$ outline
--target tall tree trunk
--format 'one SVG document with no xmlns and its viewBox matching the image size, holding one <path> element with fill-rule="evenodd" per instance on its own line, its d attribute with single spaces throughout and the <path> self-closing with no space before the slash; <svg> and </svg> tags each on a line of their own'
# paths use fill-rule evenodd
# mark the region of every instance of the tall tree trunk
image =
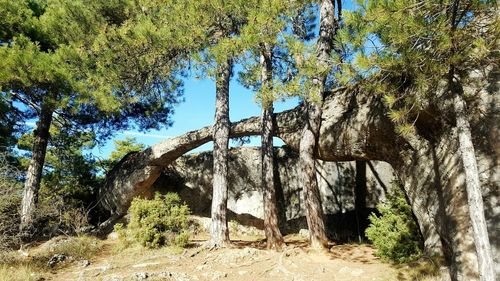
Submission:
<svg viewBox="0 0 500 281">
<path fill-rule="evenodd" d="M 321 109 L 315 104 L 308 104 L 307 114 L 309 119 L 302 133 L 299 150 L 300 172 L 303 183 L 306 214 L 306 218 L 309 230 L 311 247 L 320 249 L 328 247 L 328 239 L 326 233 L 324 222 L 324 217 L 316 175 L 316 170 L 315 155 L 317 136 L 315 133 L 318 130 L 321 113 Z"/>
<path fill-rule="evenodd" d="M 20 229 L 24 236 L 29 237 L 34 215 L 38 201 L 38 196 L 43 169 L 48 142 L 50 134 L 49 131 L 51 125 L 53 112 L 51 108 L 43 102 L 40 114 L 36 129 L 34 131 L 34 140 L 32 152 L 32 157 L 27 171 L 26 178 L 21 206 L 21 222 Z"/>
<path fill-rule="evenodd" d="M 475 151 L 473 146 L 470 126 L 466 112 L 466 104 L 463 98 L 463 88 L 455 78 L 456 71 L 455 65 L 451 64 L 448 75 L 448 85 L 452 95 L 458 133 L 459 149 L 464 171 L 469 212 L 478 261 L 480 281 L 489 281 L 495 279 L 494 263 L 491 250 L 486 221 L 484 213 L 484 208 Z M 455 36 L 456 29 L 460 23 L 458 16 L 459 12 L 460 0 L 455 0 L 450 3 L 451 15 L 450 19 L 451 25 L 451 34 L 450 34 L 452 45 L 455 46 L 455 41 L 460 39 Z M 451 55 L 459 52 L 452 46 Z"/>
<path fill-rule="evenodd" d="M 232 69 L 232 61 L 229 60 L 217 66 L 216 83 L 216 103 L 215 122 L 213 128 L 213 137 L 214 141 L 213 156 L 213 192 L 211 214 L 212 219 L 211 228 L 211 240 L 209 243 L 211 247 L 223 247 L 230 243 L 227 220 L 228 177 L 228 148 L 230 128 L 229 111 L 229 86 Z"/>
<path fill-rule="evenodd" d="M 274 173 L 274 163 L 273 134 L 274 128 L 272 114 L 273 116 L 273 98 L 263 94 L 262 99 L 262 114 L 261 118 L 262 134 L 261 152 L 262 172 L 262 181 L 264 213 L 264 226 L 267 242 L 267 248 L 280 250 L 284 242 L 283 237 L 279 229 L 278 212 L 276 201 L 276 195 Z M 263 92 L 271 90 L 272 76 L 272 51 L 270 46 L 263 44 L 261 54 L 261 64 L 262 70 L 261 77 Z"/>
<path fill-rule="evenodd" d="M 469 211 L 472 226 L 479 266 L 480 281 L 495 280 L 495 274 L 494 265 L 485 216 L 483 201 L 475 152 L 472 141 L 470 126 L 466 113 L 466 105 L 462 95 L 462 91 L 458 90 L 454 95 L 454 107 L 456 118 L 456 125 L 458 130 L 459 144 L 459 148 L 463 165 L 464 171 Z"/>
<path fill-rule="evenodd" d="M 321 102 L 316 102 L 306 99 L 306 123 L 302 132 L 301 137 L 299 150 L 300 172 L 304 185 L 304 195 L 306 211 L 306 217 L 309 229 L 311 246 L 314 248 L 326 248 L 328 245 L 328 239 L 326 233 L 320 196 L 316 175 L 315 155 L 318 137 L 320 132 L 322 109 L 322 105 L 324 97 L 324 87 L 326 80 L 326 74 L 316 79 L 320 84 L 318 86 Z M 322 0 L 320 8 L 320 33 L 317 45 L 317 54 L 319 63 L 324 66 L 328 67 L 328 63 L 331 52 L 333 48 L 333 39 L 337 26 L 335 15 L 335 9 L 333 0 Z"/>
</svg>

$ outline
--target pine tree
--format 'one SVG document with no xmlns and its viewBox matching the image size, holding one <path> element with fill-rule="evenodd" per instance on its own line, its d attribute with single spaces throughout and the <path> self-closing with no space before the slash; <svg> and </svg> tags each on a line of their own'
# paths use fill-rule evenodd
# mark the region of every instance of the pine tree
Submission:
<svg viewBox="0 0 500 281">
<path fill-rule="evenodd" d="M 26 177 L 22 206 L 22 229 L 29 229 L 36 207 L 47 147 L 50 140 L 50 129 L 53 122 L 68 130 L 95 130 L 98 136 L 107 137 L 112 133 L 112 129 L 122 129 L 132 125 L 132 119 L 142 130 L 168 124 L 172 105 L 176 100 L 180 84 L 177 78 L 177 61 L 179 45 L 164 49 L 171 42 L 184 43 L 189 40 L 178 34 L 171 34 L 172 28 L 160 29 L 150 25 L 154 17 L 168 14 L 166 9 L 154 9 L 157 13 L 148 18 L 145 4 L 153 5 L 153 1 L 131 2 L 121 2 L 118 9 L 106 1 L 87 2 L 83 1 L 62 1 L 1 1 L 0 6 L 1 17 L 0 50 L 0 87 L 12 100 L 25 104 L 25 117 L 38 119 L 34 134 L 32 157 Z M 177 20 L 183 5 L 178 3 L 175 7 L 178 12 L 165 19 L 168 23 L 160 22 L 164 28 Z M 186 50 L 193 45 L 186 44 Z"/>
<path fill-rule="evenodd" d="M 275 99 L 273 88 L 274 81 L 273 64 L 276 59 L 273 54 L 278 40 L 278 36 L 284 28 L 284 21 L 279 17 L 284 15 L 286 10 L 286 4 L 294 4 L 283 1 L 269 1 L 263 5 L 260 0 L 248 6 L 248 23 L 242 30 L 240 37 L 242 48 L 248 52 L 248 56 L 242 58 L 245 72 L 240 73 L 240 79 L 243 84 L 258 91 L 257 96 L 262 107 L 261 122 L 262 133 L 261 138 L 261 186 L 263 194 L 264 218 L 264 226 L 267 242 L 267 248 L 280 250 L 284 242 L 283 237 L 279 229 L 278 214 L 276 203 L 276 197 L 274 173 L 274 158 L 273 135 L 274 131 L 273 118 L 273 103 Z"/>
<path fill-rule="evenodd" d="M 464 87 L 475 80 L 471 72 L 485 70 L 494 65 L 498 66 L 498 55 L 494 52 L 498 47 L 498 9 L 495 1 L 464 1 L 454 0 L 434 2 L 430 1 L 374 1 L 358 1 L 361 8 L 348 16 L 346 23 L 348 27 L 342 35 L 357 52 L 353 68 L 357 77 L 377 77 L 370 82 L 374 91 L 384 94 L 385 101 L 390 110 L 389 115 L 401 135 L 410 136 L 417 133 L 413 124 L 421 111 L 429 104 L 436 103 L 442 104 L 447 100 L 451 100 L 458 134 L 459 149 L 464 170 L 469 210 L 479 264 L 479 272 L 481 280 L 494 280 L 494 267 L 486 225 L 478 171 L 464 94 Z M 372 42 L 370 49 L 367 42 Z"/>
<path fill-rule="evenodd" d="M 234 58 L 238 51 L 235 41 L 235 36 L 242 24 L 242 3 L 236 0 L 227 2 L 215 1 L 203 2 L 203 13 L 212 17 L 207 26 L 207 35 L 210 39 L 207 43 L 207 48 L 196 57 L 206 65 L 204 71 L 210 76 L 214 77 L 216 85 L 216 104 L 213 131 L 214 146 L 213 151 L 213 193 L 212 197 L 210 239 L 207 244 L 208 247 L 224 247 L 230 244 L 227 216 L 228 182 L 228 159 L 230 126 L 229 111 L 229 86 L 233 71 Z"/>
<path fill-rule="evenodd" d="M 273 115 L 273 104 L 275 100 L 286 96 L 287 88 L 287 82 L 292 78 L 295 66 L 289 55 L 288 42 L 292 29 L 296 30 L 301 28 L 301 24 L 310 24 L 308 20 L 296 19 L 304 14 L 305 7 L 310 5 L 310 1 L 248 1 L 246 7 L 248 11 L 246 24 L 241 30 L 239 41 L 243 54 L 240 59 L 244 69 L 240 74 L 240 82 L 245 86 L 256 91 L 256 100 L 262 106 L 261 123 L 262 132 L 261 137 L 262 188 L 263 194 L 264 216 L 264 227 L 266 235 L 268 248 L 281 249 L 284 242 L 279 226 L 274 173 L 274 160 L 273 137 L 274 132 Z"/>
<path fill-rule="evenodd" d="M 313 85 L 313 89 L 317 92 L 316 97 L 312 96 L 308 97 L 304 100 L 304 105 L 306 109 L 306 121 L 301 136 L 299 152 L 300 170 L 300 177 L 303 181 L 306 210 L 306 216 L 310 233 L 310 240 L 312 248 L 326 248 L 328 242 L 324 222 L 324 217 L 316 175 L 316 167 L 315 158 L 321 123 L 322 107 L 327 76 L 326 72 L 322 73 L 320 72 L 322 68 L 327 69 L 331 64 L 331 54 L 334 47 L 333 42 L 336 31 L 338 27 L 338 23 L 335 17 L 335 2 L 332 0 L 322 0 L 320 6 L 320 32 L 316 46 L 316 59 L 319 70 L 318 75 L 311 77 Z"/>
</svg>

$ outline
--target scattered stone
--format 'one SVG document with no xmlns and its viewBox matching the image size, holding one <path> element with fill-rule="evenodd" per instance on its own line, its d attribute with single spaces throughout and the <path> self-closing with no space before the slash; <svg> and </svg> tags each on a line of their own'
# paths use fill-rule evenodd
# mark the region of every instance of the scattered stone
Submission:
<svg viewBox="0 0 500 281">
<path fill-rule="evenodd" d="M 169 278 L 169 280 L 172 279 L 176 281 L 188 281 L 192 280 L 188 277 L 188 275 L 184 273 L 174 272 L 160 272 L 158 273 L 152 273 L 148 276 L 150 277 L 163 278 Z"/>
<path fill-rule="evenodd" d="M 56 254 L 49 259 L 48 264 L 47 262 L 48 267 L 52 268 L 59 263 L 60 263 L 67 259 L 67 256 L 62 254 Z"/>
<path fill-rule="evenodd" d="M 225 278 L 229 275 L 227 273 L 223 272 L 215 271 L 211 271 L 213 272 L 207 272 L 202 274 L 203 276 L 212 280 L 218 280 L 224 278 Z"/>
<path fill-rule="evenodd" d="M 68 242 L 69 238 L 66 236 L 57 236 L 45 242 L 41 245 L 38 247 L 37 251 L 40 252 L 53 252 L 55 249 Z"/>
<path fill-rule="evenodd" d="M 307 229 L 300 229 L 299 234 L 301 236 L 305 238 L 309 238 L 309 230 Z"/>
<path fill-rule="evenodd" d="M 107 237 L 107 239 L 111 240 L 115 240 L 119 239 L 119 236 L 117 232 L 111 232 Z"/>
<path fill-rule="evenodd" d="M 81 260 L 79 263 L 80 266 L 83 267 L 88 267 L 91 263 L 90 261 L 86 260 Z"/>
<path fill-rule="evenodd" d="M 77 230 L 77 233 L 90 233 L 95 230 L 95 227 L 90 225 L 91 226 L 86 226 L 82 227 Z"/>
<path fill-rule="evenodd" d="M 197 271 L 201 271 L 207 269 L 208 267 L 208 265 L 204 264 L 200 265 L 199 264 L 196 268 Z"/>
<path fill-rule="evenodd" d="M 138 272 L 134 274 L 134 275 L 137 281 L 138 280 L 144 280 L 148 278 L 148 273 L 146 272 Z"/>
<path fill-rule="evenodd" d="M 20 256 L 24 258 L 29 257 L 29 252 L 22 249 L 19 249 L 18 252 Z"/>
</svg>

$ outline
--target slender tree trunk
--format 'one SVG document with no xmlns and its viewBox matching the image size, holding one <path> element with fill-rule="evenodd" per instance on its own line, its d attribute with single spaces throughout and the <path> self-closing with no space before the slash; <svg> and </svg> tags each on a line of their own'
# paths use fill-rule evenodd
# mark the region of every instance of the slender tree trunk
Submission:
<svg viewBox="0 0 500 281">
<path fill-rule="evenodd" d="M 321 123 L 322 107 L 324 96 L 324 87 L 327 77 L 323 75 L 317 79 L 318 87 L 321 98 L 320 102 L 316 102 L 306 99 L 306 123 L 302 132 L 299 149 L 300 175 L 303 181 L 303 188 L 306 211 L 306 217 L 309 229 L 311 246 L 314 248 L 326 248 L 328 245 L 328 240 L 325 229 L 323 213 L 319 190 L 316 175 L 316 168 L 315 157 L 317 142 L 319 136 Z M 333 49 L 333 39 L 337 26 L 335 15 L 335 8 L 333 0 L 322 0 L 320 8 L 320 33 L 317 45 L 317 54 L 319 63 L 327 68 L 330 54 Z"/>
<path fill-rule="evenodd" d="M 315 158 L 316 142 L 317 138 L 315 132 L 318 130 L 321 113 L 321 109 L 315 104 L 308 104 L 308 121 L 302 133 L 299 150 L 300 164 L 300 176 L 303 182 L 303 188 L 306 214 L 306 218 L 309 230 L 311 247 L 320 249 L 328 247 L 328 239 L 326 233 L 324 222 L 324 217 L 316 175 L 316 167 Z"/>
<path fill-rule="evenodd" d="M 213 156 L 213 192 L 211 214 L 212 218 L 211 231 L 211 240 L 209 243 L 211 247 L 223 247 L 230 243 L 227 220 L 228 177 L 228 148 L 230 127 L 229 114 L 229 86 L 232 69 L 232 61 L 229 60 L 218 65 L 216 77 L 216 103 L 215 122 L 213 128 L 213 137 L 214 141 Z"/>
<path fill-rule="evenodd" d="M 470 124 L 467 118 L 466 109 L 466 104 L 463 98 L 463 88 L 455 78 L 456 71 L 455 65 L 451 64 L 448 75 L 448 85 L 453 96 L 453 102 L 458 133 L 459 149 L 464 171 L 469 212 L 478 261 L 480 280 L 485 281 L 495 280 L 495 273 L 494 264 L 484 212 L 484 207 L 475 152 L 473 145 Z M 455 36 L 456 29 L 460 21 L 456 19 L 459 13 L 460 0 L 455 0 L 450 2 L 451 14 L 450 20 L 451 24 L 451 38 L 452 46 L 455 46 L 455 41 L 460 39 Z M 457 53 L 456 48 L 452 47 L 451 55 Z"/>
<path fill-rule="evenodd" d="M 470 125 L 466 113 L 466 105 L 460 90 L 454 96 L 454 107 L 459 139 L 459 148 L 464 170 L 469 210 L 478 259 L 480 280 L 485 281 L 495 280 L 495 274 L 494 265 L 485 216 L 477 163 L 475 156 L 475 151 L 473 146 Z"/>
<path fill-rule="evenodd" d="M 36 208 L 38 201 L 38 196 L 47 147 L 50 134 L 49 131 L 51 125 L 53 112 L 51 108 L 44 103 L 43 102 L 41 109 L 40 117 L 35 130 L 34 131 L 34 140 L 32 152 L 32 157 L 27 171 L 26 178 L 21 206 L 21 223 L 20 228 L 23 235 L 29 237 L 30 233 L 25 232 L 29 232 L 32 225 Z"/>
<path fill-rule="evenodd" d="M 262 170 L 262 181 L 264 213 L 264 226 L 267 242 L 267 248 L 280 250 L 284 242 L 283 237 L 279 229 L 278 212 L 276 201 L 276 195 L 274 173 L 274 163 L 273 134 L 274 128 L 272 116 L 273 114 L 273 102 L 272 97 L 266 97 L 264 93 L 262 100 L 262 114 L 261 118 L 262 134 L 261 154 Z M 272 76 L 272 49 L 267 45 L 263 43 L 261 56 L 262 76 L 262 82 L 263 92 L 271 90 Z"/>
</svg>

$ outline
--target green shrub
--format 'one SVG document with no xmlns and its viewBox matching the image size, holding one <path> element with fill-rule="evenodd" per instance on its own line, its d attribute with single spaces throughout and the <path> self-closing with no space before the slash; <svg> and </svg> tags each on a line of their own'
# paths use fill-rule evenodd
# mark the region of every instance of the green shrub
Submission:
<svg viewBox="0 0 500 281">
<path fill-rule="evenodd" d="M 373 244 L 377 250 L 375 254 L 383 259 L 400 263 L 412 261 L 418 259 L 422 253 L 422 239 L 417 225 L 413 217 L 411 207 L 409 206 L 399 185 L 393 182 L 392 188 L 387 196 L 387 202 L 378 205 L 377 208 L 381 215 L 379 217 L 372 213 L 369 218 L 371 224 L 366 230 L 366 236 Z"/>
<path fill-rule="evenodd" d="M 17 246 L 20 242 L 19 229 L 20 217 L 19 213 L 20 213 L 21 196 L 19 191 L 13 188 L 11 188 L 0 191 L 0 251 L 4 251 Z"/>
<path fill-rule="evenodd" d="M 164 196 L 156 193 L 154 199 L 150 200 L 137 198 L 133 200 L 130 209 L 130 222 L 128 226 L 128 233 L 125 235 L 130 235 L 135 241 L 148 248 L 156 248 L 164 245 L 168 245 L 184 247 L 187 245 L 189 239 L 188 228 L 188 217 L 190 213 L 188 206 L 181 203 L 180 197 L 174 193 L 168 193 Z"/>
<path fill-rule="evenodd" d="M 0 153 L 0 252 L 5 251 L 18 246 L 20 243 L 19 227 L 20 219 L 20 208 L 22 196 L 22 184 L 16 179 L 22 175 L 17 168 L 10 164 L 8 160 L 9 155 L 5 153 Z"/>
</svg>

